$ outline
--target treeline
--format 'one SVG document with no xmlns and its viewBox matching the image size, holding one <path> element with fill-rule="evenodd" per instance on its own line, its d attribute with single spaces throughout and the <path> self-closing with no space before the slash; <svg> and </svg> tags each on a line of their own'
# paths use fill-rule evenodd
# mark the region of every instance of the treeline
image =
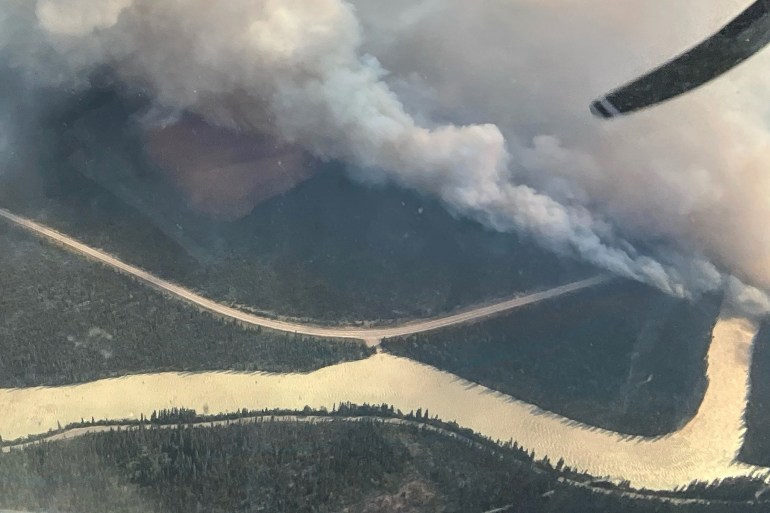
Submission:
<svg viewBox="0 0 770 513">
<path fill-rule="evenodd" d="M 506 459 L 508 463 L 540 474 L 545 473 L 556 477 L 558 482 L 604 494 L 608 493 L 621 494 L 629 492 L 653 502 L 670 499 L 684 500 L 692 499 L 731 503 L 750 502 L 766 492 L 768 488 L 762 479 L 746 478 L 731 478 L 709 482 L 696 481 L 682 488 L 672 491 L 633 490 L 628 481 L 618 482 L 594 477 L 584 472 L 573 469 L 565 464 L 563 459 L 554 462 L 546 456 L 542 458 L 523 447 L 513 440 L 505 441 L 490 439 L 452 421 L 447 422 L 429 414 L 429 410 L 420 408 L 405 413 L 389 404 L 358 404 L 344 402 L 334 405 L 331 410 L 324 408 L 316 409 L 306 406 L 302 410 L 274 409 L 250 410 L 245 408 L 237 411 L 217 414 L 199 414 L 193 409 L 175 407 L 154 411 L 148 416 L 141 415 L 139 419 L 118 421 L 112 420 L 82 420 L 43 434 L 28 437 L 22 440 L 0 441 L 0 445 L 13 446 L 24 443 L 45 441 L 47 437 L 73 429 L 94 426 L 111 426 L 110 432 L 145 430 L 162 427 L 211 429 L 216 426 L 242 425 L 250 423 L 285 423 L 292 424 L 297 421 L 318 419 L 322 423 L 335 420 L 344 421 L 360 418 L 362 422 L 382 423 L 390 420 L 401 421 L 394 424 L 405 428 L 412 427 L 430 431 L 452 439 L 482 453 Z"/>
<path fill-rule="evenodd" d="M 160 293 L 100 265 L 40 241 L 0 221 L 0 268 L 0 290 L 4 291 L 0 304 L 0 388 L 67 384 L 132 373 L 172 370 L 178 371 L 228 370 L 285 372 L 308 371 L 339 362 L 366 358 L 374 351 L 355 341 L 323 339 L 258 328 L 248 329 L 219 319 L 177 300 L 168 298 Z"/>
<path fill-rule="evenodd" d="M 761 466 L 770 467 L 770 417 L 770 321 L 765 321 L 760 327 L 753 345 L 753 352 L 750 376 L 750 387 L 747 407 L 744 416 L 747 428 L 743 445 L 739 457 L 742 461 Z"/>
<path fill-rule="evenodd" d="M 412 425 L 395 425 L 363 420 L 359 422 L 330 421 L 321 423 L 265 422 L 192 429 L 183 425 L 169 429 L 141 429 L 92 434 L 66 442 L 43 443 L 0 455 L 0 508 L 27 510 L 133 513 L 214 511 L 328 512 L 344 510 L 352 512 L 406 511 L 449 512 L 485 511 L 511 504 L 527 513 L 704 512 L 756 513 L 767 511 L 768 504 L 741 502 L 679 505 L 654 498 L 638 499 L 585 486 L 577 481 L 560 479 L 564 474 L 522 458 L 520 449 L 498 447 L 495 451 L 480 450 L 476 445 Z M 158 412 L 155 419 L 168 421 L 191 418 L 189 409 Z M 343 405 L 341 412 L 390 411 L 390 407 Z M 699 493 L 720 496 L 709 487 L 704 487 Z"/>
<path fill-rule="evenodd" d="M 755 479 L 747 478 L 729 478 L 710 482 L 697 481 L 680 490 L 675 493 L 675 497 L 689 497 L 717 501 L 744 501 L 754 499 L 760 499 L 764 502 L 767 502 L 767 484 L 760 478 Z"/>
<path fill-rule="evenodd" d="M 643 284 L 617 280 L 608 284 L 517 309 L 506 315 L 478 323 L 386 340 L 382 346 L 387 352 L 413 358 L 578 421 L 624 433 L 653 436 L 673 431 L 695 413 L 705 391 L 705 357 L 721 304 L 721 296 L 706 296 L 696 302 L 675 299 Z"/>
<path fill-rule="evenodd" d="M 252 410 L 244 408 L 236 411 L 213 414 L 200 414 L 193 409 L 176 407 L 153 411 L 148 417 L 141 413 L 139 419 L 122 419 L 118 420 L 100 419 L 83 419 L 79 422 L 70 423 L 47 432 L 13 440 L 0 440 L 0 446 L 10 446 L 43 440 L 53 435 L 74 429 L 93 426 L 113 426 L 117 429 L 123 427 L 132 428 L 205 423 L 259 418 L 263 419 L 288 416 L 299 417 L 352 417 L 390 419 L 397 419 L 416 422 L 452 432 L 473 443 L 482 444 L 489 449 L 499 449 L 500 445 L 512 449 L 529 462 L 534 461 L 534 453 L 529 453 L 520 448 L 512 440 L 503 444 L 499 441 L 493 441 L 476 433 L 470 429 L 462 427 L 454 421 L 443 421 L 436 416 L 430 417 L 428 409 L 419 408 L 405 413 L 387 404 L 372 405 L 365 403 L 360 405 L 348 402 L 335 403 L 331 411 L 324 407 L 317 409 L 306 406 L 301 410 L 275 408 L 271 409 Z"/>
</svg>

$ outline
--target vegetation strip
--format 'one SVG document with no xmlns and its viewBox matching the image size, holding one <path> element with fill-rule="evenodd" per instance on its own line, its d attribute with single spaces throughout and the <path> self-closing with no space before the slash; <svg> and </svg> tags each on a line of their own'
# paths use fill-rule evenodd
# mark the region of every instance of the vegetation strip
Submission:
<svg viewBox="0 0 770 513">
<path fill-rule="evenodd" d="M 139 420 L 96 420 L 74 423 L 45 434 L 1 443 L 2 453 L 29 448 L 37 444 L 67 441 L 82 437 L 101 433 L 155 429 L 209 428 L 274 422 L 285 423 L 374 422 L 389 425 L 413 427 L 463 442 L 474 449 L 486 451 L 494 455 L 501 451 L 513 453 L 520 464 L 529 466 L 537 473 L 547 472 L 556 474 L 560 483 L 602 495 L 616 495 L 639 501 L 653 501 L 681 505 L 711 505 L 770 504 L 770 501 L 710 499 L 692 497 L 693 492 L 712 493 L 726 487 L 729 493 L 748 496 L 757 495 L 767 487 L 761 479 L 741 478 L 709 483 L 694 482 L 680 490 L 670 492 L 631 488 L 625 481 L 618 483 L 569 468 L 561 460 L 555 464 L 547 457 L 540 459 L 514 442 L 494 441 L 459 425 L 455 422 L 445 422 L 436 417 L 429 417 L 426 409 L 404 413 L 387 404 L 377 405 L 342 403 L 331 411 L 306 408 L 301 411 L 278 410 L 266 411 L 243 411 L 214 415 L 199 415 L 195 410 L 179 409 L 161 410 Z M 491 511 L 505 511 L 508 506 Z"/>
</svg>

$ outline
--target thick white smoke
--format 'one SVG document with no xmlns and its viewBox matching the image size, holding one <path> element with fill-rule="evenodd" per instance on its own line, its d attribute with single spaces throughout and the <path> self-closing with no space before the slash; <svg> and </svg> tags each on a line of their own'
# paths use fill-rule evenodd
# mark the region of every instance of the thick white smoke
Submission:
<svg viewBox="0 0 770 513">
<path fill-rule="evenodd" d="M 7 0 L 0 17 L 29 21 L 31 46 L 54 46 L 74 84 L 96 65 L 108 64 L 126 80 L 149 88 L 163 108 L 191 110 L 219 124 L 267 133 L 304 147 L 319 157 L 345 160 L 362 179 L 388 180 L 440 196 L 455 213 L 472 217 L 498 230 L 528 232 L 548 248 L 577 255 L 613 272 L 652 284 L 671 294 L 685 296 L 724 286 L 730 273 L 763 289 L 770 288 L 770 236 L 762 224 L 770 215 L 770 133 L 766 122 L 770 83 L 759 72 L 770 60 L 769 51 L 699 92 L 662 107 L 611 124 L 592 119 L 586 107 L 591 99 L 703 38 L 745 7 L 745 1 L 722 0 L 694 10 L 689 0 L 666 0 L 665 8 L 647 0 L 550 0 L 392 0 L 227 0 L 41 0 L 34 4 Z M 41 65 L 37 52 L 16 51 L 17 66 L 33 69 Z M 728 282 L 736 297 L 763 296 L 732 278 Z"/>
</svg>

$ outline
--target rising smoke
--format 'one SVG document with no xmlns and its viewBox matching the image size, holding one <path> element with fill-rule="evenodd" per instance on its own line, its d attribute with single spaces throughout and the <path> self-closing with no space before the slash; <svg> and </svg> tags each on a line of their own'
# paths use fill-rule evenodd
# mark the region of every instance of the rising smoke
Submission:
<svg viewBox="0 0 770 513">
<path fill-rule="evenodd" d="M 319 158 L 344 160 L 361 180 L 393 182 L 439 196 L 455 214 L 471 217 L 497 230 L 526 232 L 554 251 L 578 256 L 619 275 L 643 281 L 680 297 L 724 287 L 755 310 L 767 311 L 768 302 L 762 290 L 770 289 L 770 234 L 764 225 L 770 214 L 770 129 L 767 125 L 770 83 L 762 72 L 770 62 L 768 51 L 712 85 L 660 108 L 611 123 L 593 120 L 586 107 L 592 98 L 703 38 L 743 8 L 746 1 L 722 0 L 696 10 L 688 0 L 665 0 L 665 10 L 647 0 L 482 0 L 474 3 L 466 0 L 230 0 L 224 3 L 199 0 L 3 0 L 0 8 L 0 50 L 4 45 L 7 63 L 31 85 L 53 83 L 82 88 L 95 66 L 108 65 L 125 81 L 148 89 L 159 108 L 195 112 L 215 124 L 263 133 L 303 147 Z M 7 122 L 0 141 L 9 140 Z"/>
</svg>

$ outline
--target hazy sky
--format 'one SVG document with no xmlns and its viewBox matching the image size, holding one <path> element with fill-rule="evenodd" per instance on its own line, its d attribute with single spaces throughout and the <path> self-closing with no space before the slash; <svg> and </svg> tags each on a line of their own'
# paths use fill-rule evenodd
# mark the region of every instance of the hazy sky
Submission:
<svg viewBox="0 0 770 513">
<path fill-rule="evenodd" d="M 587 111 L 590 100 L 702 40 L 749 4 L 750 0 L 716 0 L 695 4 L 690 0 L 355 0 L 233 0 L 222 2 L 191 0 L 6 0 L 0 7 L 0 45 L 10 45 L 3 58 L 32 81 L 76 85 L 95 64 L 109 64 L 127 81 L 151 89 L 159 106 L 195 111 L 215 123 L 274 135 L 298 144 L 319 157 L 347 161 L 353 175 L 365 180 L 394 182 L 439 196 L 451 210 L 499 230 L 531 233 L 544 246 L 581 257 L 614 272 L 651 283 L 668 292 L 684 296 L 728 284 L 743 299 L 765 300 L 757 290 L 743 288 L 731 275 L 759 288 L 770 289 L 770 233 L 765 225 L 770 216 L 770 134 L 768 126 L 770 49 L 702 90 L 648 111 L 610 122 L 597 120 Z"/>
</svg>

